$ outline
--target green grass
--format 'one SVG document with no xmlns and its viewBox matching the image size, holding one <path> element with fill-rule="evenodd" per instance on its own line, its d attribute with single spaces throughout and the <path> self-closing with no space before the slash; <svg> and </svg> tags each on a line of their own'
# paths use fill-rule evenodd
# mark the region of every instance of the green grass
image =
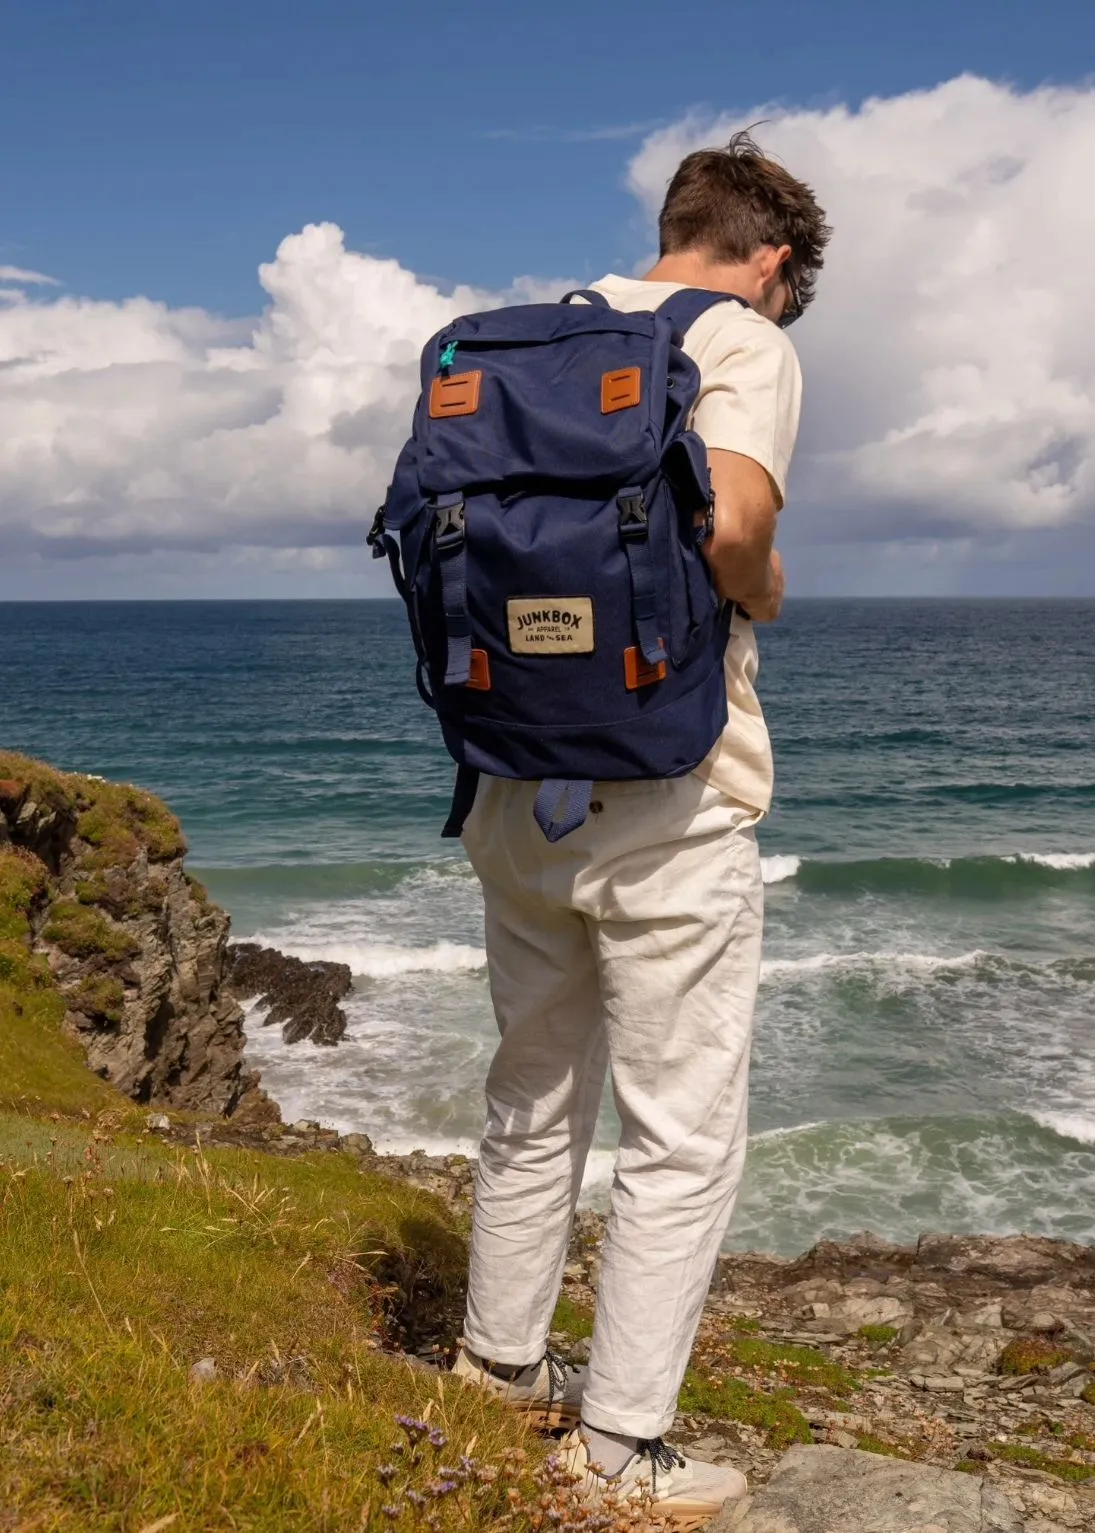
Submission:
<svg viewBox="0 0 1095 1533">
<path fill-rule="evenodd" d="M 1095 1478 L 1095 1468 L 1083 1464 L 1055 1459 L 1025 1445 L 1013 1444 L 991 1443 L 987 1447 L 995 1459 L 1039 1470 L 1070 1482 L 1081 1483 Z"/>
<path fill-rule="evenodd" d="M 576 1303 L 565 1295 L 561 1295 L 552 1318 L 551 1330 L 565 1334 L 573 1340 L 592 1337 L 593 1332 L 593 1313 L 585 1307 Z"/>
<path fill-rule="evenodd" d="M 856 1333 L 859 1339 L 863 1340 L 873 1349 L 880 1349 L 889 1345 L 896 1340 L 899 1333 L 897 1329 L 891 1326 L 883 1325 L 864 1325 Z"/>
<path fill-rule="evenodd" d="M 136 789 L 63 774 L 25 758 L 0 752 L 0 808 L 33 800 L 79 830 L 73 899 L 59 897 L 46 866 L 27 851 L 0 846 L 0 1533 L 229 1533 L 529 1532 L 587 1524 L 575 1492 L 522 1421 L 479 1391 L 409 1362 L 392 1349 L 454 1340 L 467 1276 L 462 1218 L 419 1188 L 360 1169 L 356 1158 L 327 1152 L 288 1157 L 241 1150 L 181 1150 L 147 1134 L 135 1105 L 87 1070 L 81 1048 L 63 1032 L 65 1003 L 44 957 L 31 952 L 31 933 L 42 925 L 57 946 L 86 962 L 70 1000 L 110 1019 L 124 1001 L 124 985 L 102 967 L 129 956 L 135 944 L 109 917 L 136 913 L 128 869 L 141 854 L 155 864 L 185 850 L 178 824 L 160 802 Z M 596 1524 L 607 1533 L 626 1533 L 635 1517 L 610 1511 Z M 189 1370 L 207 1356 L 217 1362 L 214 1380 L 198 1384 Z M 576 1305 L 569 1324 L 588 1323 Z"/>
<path fill-rule="evenodd" d="M 43 936 L 71 957 L 84 958 L 99 956 L 108 961 L 118 961 L 135 955 L 139 950 L 139 942 L 127 932 L 112 925 L 96 907 L 82 904 L 77 900 L 58 900 L 51 907 Z"/>
<path fill-rule="evenodd" d="M 114 975 L 92 974 L 83 977 L 78 984 L 66 997 L 71 1007 L 89 1016 L 100 1017 L 111 1023 L 119 1023 L 122 1019 L 125 995 L 123 982 Z"/>
<path fill-rule="evenodd" d="M 794 1404 L 790 1391 L 782 1390 L 770 1394 L 752 1388 L 742 1380 L 731 1378 L 718 1379 L 706 1377 L 691 1367 L 686 1374 L 679 1401 L 679 1408 L 684 1414 L 695 1413 L 733 1421 L 755 1427 L 763 1431 L 770 1448 L 785 1448 L 794 1443 L 809 1444 L 813 1439 L 806 1419 Z"/>
<path fill-rule="evenodd" d="M 79 836 L 94 849 L 83 863 L 88 868 L 126 866 L 144 851 L 152 862 L 165 861 L 185 854 L 186 845 L 178 820 L 161 800 L 144 790 L 130 785 L 103 781 L 78 774 L 61 772 L 45 763 L 16 753 L 0 751 L 0 796 L 8 800 L 24 794 L 38 804 L 74 818 Z"/>
<path fill-rule="evenodd" d="M 719 1348 L 719 1357 L 724 1364 L 776 1379 L 785 1384 L 812 1386 L 838 1396 L 845 1396 L 858 1388 L 858 1379 L 854 1373 L 828 1358 L 819 1350 L 808 1347 L 770 1342 L 739 1333 Z"/>
<path fill-rule="evenodd" d="M 88 1127 L 50 1126 L 9 1114 L 0 1121 L 0 1528 L 28 1523 L 65 1533 L 93 1528 L 127 1533 L 172 1514 L 185 1529 L 338 1530 L 411 1525 L 412 1496 L 401 1523 L 380 1510 L 403 1485 L 428 1498 L 442 1528 L 496 1526 L 509 1505 L 508 1486 L 523 1500 L 543 1492 L 529 1478 L 542 1451 L 514 1460 L 528 1446 L 522 1425 L 474 1391 L 379 1354 L 378 1345 L 410 1304 L 449 1310 L 463 1288 L 465 1252 L 442 1204 L 423 1191 L 359 1170 L 349 1157 L 316 1154 L 292 1161 L 241 1151 L 181 1152 L 134 1136 L 105 1141 Z M 433 1499 L 427 1488 L 466 1450 L 494 1467 Z M 448 1442 L 436 1451 L 422 1434 L 397 1429 L 395 1414 L 422 1416 L 428 1410 Z M 189 1382 L 189 1367 L 205 1355 L 217 1360 L 218 1380 L 198 1388 Z"/>
<path fill-rule="evenodd" d="M 62 1033 L 65 1006 L 45 959 L 29 950 L 31 911 L 48 897 L 48 878 L 44 865 L 28 853 L 3 847 L 0 851 L 0 1106 L 33 1106 L 44 1112 L 91 1113 L 123 1104 L 126 1100 L 87 1070 L 81 1047 Z"/>
<path fill-rule="evenodd" d="M 122 962 L 136 951 L 136 941 L 112 922 L 108 915 L 133 914 L 124 866 L 143 852 L 152 860 L 179 853 L 185 847 L 176 820 L 160 801 L 138 789 L 60 772 L 40 762 L 9 752 L 0 752 L 0 803 L 10 808 L 29 799 L 79 828 L 90 845 L 75 867 L 76 899 L 60 899 L 44 864 L 26 849 L 0 846 L 0 1106 L 18 1106 L 48 1113 L 93 1115 L 103 1110 L 125 1108 L 125 1098 L 87 1071 L 81 1047 L 61 1031 L 67 1005 L 44 959 L 30 951 L 32 924 L 44 923 L 47 938 L 79 961 Z M 83 976 L 71 999 L 74 1007 L 116 1021 L 125 995 L 117 979 L 94 973 Z"/>
<path fill-rule="evenodd" d="M 858 1437 L 857 1446 L 859 1450 L 876 1454 L 904 1460 L 908 1460 L 912 1456 L 906 1449 L 870 1434 L 864 1434 Z"/>
</svg>

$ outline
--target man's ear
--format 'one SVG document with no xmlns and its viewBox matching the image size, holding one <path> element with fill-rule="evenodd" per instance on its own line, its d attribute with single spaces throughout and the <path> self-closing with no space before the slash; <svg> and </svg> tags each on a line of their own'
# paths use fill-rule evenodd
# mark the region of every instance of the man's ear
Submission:
<svg viewBox="0 0 1095 1533">
<path fill-rule="evenodd" d="M 783 264 L 791 255 L 791 246 L 784 244 L 779 246 L 765 245 L 759 247 L 758 254 L 759 258 L 758 267 L 762 283 L 767 287 L 772 283 Z"/>
</svg>

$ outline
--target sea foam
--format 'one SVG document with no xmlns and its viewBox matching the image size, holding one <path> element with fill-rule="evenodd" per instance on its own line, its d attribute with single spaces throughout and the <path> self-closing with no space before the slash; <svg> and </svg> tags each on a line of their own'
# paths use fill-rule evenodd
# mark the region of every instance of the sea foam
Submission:
<svg viewBox="0 0 1095 1533">
<path fill-rule="evenodd" d="M 761 861 L 763 882 L 767 885 L 778 883 L 795 878 L 801 865 L 801 858 L 786 854 L 762 857 Z"/>
<path fill-rule="evenodd" d="M 390 944 L 346 941 L 304 942 L 279 934 L 267 936 L 260 933 L 251 940 L 307 962 L 323 961 L 347 964 L 355 978 L 386 978 L 419 972 L 455 973 L 482 969 L 486 963 L 486 952 L 480 947 L 448 941 L 441 941 L 428 946 L 406 946 Z"/>
</svg>

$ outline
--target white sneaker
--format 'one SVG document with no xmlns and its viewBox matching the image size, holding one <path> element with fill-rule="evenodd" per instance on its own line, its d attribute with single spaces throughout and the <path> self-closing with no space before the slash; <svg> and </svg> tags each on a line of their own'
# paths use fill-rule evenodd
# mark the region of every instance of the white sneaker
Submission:
<svg viewBox="0 0 1095 1533">
<path fill-rule="evenodd" d="M 567 1363 L 549 1350 L 538 1366 L 531 1365 L 513 1380 L 506 1380 L 492 1373 L 462 1347 L 452 1370 L 454 1376 L 480 1387 L 511 1407 L 527 1414 L 534 1424 L 543 1427 L 573 1427 L 580 1419 L 582 1397 L 588 1370 Z"/>
<path fill-rule="evenodd" d="M 703 1528 L 717 1515 L 725 1501 L 742 1499 L 749 1493 L 745 1477 L 733 1467 L 714 1465 L 688 1458 L 660 1439 L 639 1443 L 639 1450 L 617 1475 L 609 1477 L 598 1473 L 591 1462 L 587 1442 L 578 1429 L 570 1433 L 561 1446 L 561 1459 L 567 1469 L 580 1481 L 583 1494 L 593 1502 L 610 1495 L 626 1501 L 648 1496 L 654 1510 L 670 1519 L 680 1533 Z"/>
</svg>

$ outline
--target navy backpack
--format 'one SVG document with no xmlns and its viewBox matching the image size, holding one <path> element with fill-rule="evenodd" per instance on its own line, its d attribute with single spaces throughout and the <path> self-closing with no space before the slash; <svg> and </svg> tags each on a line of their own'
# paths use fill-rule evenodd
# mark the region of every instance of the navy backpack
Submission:
<svg viewBox="0 0 1095 1533">
<path fill-rule="evenodd" d="M 474 799 L 479 773 L 542 782 L 533 813 L 550 842 L 585 822 L 593 780 L 669 778 L 687 774 L 707 756 L 728 720 L 722 663 L 730 625 L 699 548 L 711 502 L 705 446 L 687 424 L 699 387 L 699 370 L 681 349 L 684 333 L 704 311 L 732 295 L 683 289 L 654 312 L 621 313 L 593 290 L 569 294 L 560 302 L 510 307 L 455 319 L 425 346 L 414 426 L 368 540 L 375 558 L 386 555 L 407 610 L 418 659 L 418 690 L 439 719 L 446 746 L 459 767 L 452 809 L 442 835 L 458 837 Z"/>
</svg>

